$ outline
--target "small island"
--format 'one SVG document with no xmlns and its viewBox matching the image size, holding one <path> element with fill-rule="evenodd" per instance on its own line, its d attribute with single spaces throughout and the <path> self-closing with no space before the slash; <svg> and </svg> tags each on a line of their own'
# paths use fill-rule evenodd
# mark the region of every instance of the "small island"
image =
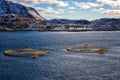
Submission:
<svg viewBox="0 0 120 80">
<path fill-rule="evenodd" d="M 94 53 L 105 54 L 103 53 L 107 52 L 108 49 L 104 47 L 100 47 L 87 45 L 82 45 L 84 46 L 78 46 L 67 48 L 67 51 L 79 52 L 88 53 Z"/>
<path fill-rule="evenodd" d="M 14 56 L 19 57 L 26 56 L 30 56 L 32 58 L 37 58 L 38 56 L 42 56 L 48 54 L 50 52 L 47 50 L 41 50 L 29 48 L 22 48 L 24 49 L 14 50 L 8 50 L 4 51 L 4 55 L 9 56 Z"/>
</svg>

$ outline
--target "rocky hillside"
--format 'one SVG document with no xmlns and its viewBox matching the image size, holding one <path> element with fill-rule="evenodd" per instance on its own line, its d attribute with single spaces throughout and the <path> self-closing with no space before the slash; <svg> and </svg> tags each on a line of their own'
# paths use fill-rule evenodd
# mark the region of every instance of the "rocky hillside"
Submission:
<svg viewBox="0 0 120 80">
<path fill-rule="evenodd" d="M 1 15 L 0 18 L 0 30 L 8 30 L 6 31 L 15 30 L 37 30 L 38 25 L 37 27 L 38 23 L 36 21 L 26 17 L 16 14 L 4 14 L 6 15 Z"/>
<path fill-rule="evenodd" d="M 90 27 L 93 27 L 94 30 L 99 30 L 97 31 L 103 30 L 107 31 L 116 30 L 120 30 L 120 19 L 118 18 L 101 18 L 103 19 L 99 19 L 91 21 Z"/>
<path fill-rule="evenodd" d="M 45 20 L 34 8 L 28 7 L 25 6 L 17 3 L 14 3 L 10 1 L 4 0 L 0 0 L 0 30 L 8 30 L 6 31 L 11 30 L 37 30 L 37 29 L 40 24 L 38 23 L 37 22 L 37 21 L 44 20 Z"/>
<path fill-rule="evenodd" d="M 74 30 L 78 30 L 78 31 L 82 29 L 80 28 L 90 28 L 95 31 L 107 31 L 120 30 L 120 19 L 118 18 L 101 18 L 103 19 L 92 20 L 94 21 L 82 20 L 74 20 L 60 19 L 56 19 L 46 20 L 42 21 L 46 24 L 46 28 L 48 28 L 50 30 L 56 29 L 57 27 L 57 30 L 61 30 L 60 29 L 64 30 L 68 29 L 66 30 L 72 30 L 70 29 Z"/>
<path fill-rule="evenodd" d="M 44 30 L 42 31 L 49 30 L 79 30 L 77 31 L 82 30 L 85 28 L 92 30 L 101 31 L 119 30 L 120 30 L 120 18 L 116 19 L 118 18 L 104 18 L 91 21 L 85 20 L 75 20 L 61 19 L 57 19 L 45 20 L 34 8 L 28 7 L 25 6 L 20 4 L 11 2 L 12 1 L 4 0 L 0 0 L 0 30 L 8 30 L 6 31 L 13 30 Z"/>
<path fill-rule="evenodd" d="M 44 20 L 44 19 L 34 8 L 28 7 L 25 6 L 17 3 L 14 3 L 10 1 L 4 0 L 0 0 L 0 15 L 9 14 L 13 13 L 14 14 L 18 14 L 23 16 L 29 18 L 37 20 Z"/>
</svg>

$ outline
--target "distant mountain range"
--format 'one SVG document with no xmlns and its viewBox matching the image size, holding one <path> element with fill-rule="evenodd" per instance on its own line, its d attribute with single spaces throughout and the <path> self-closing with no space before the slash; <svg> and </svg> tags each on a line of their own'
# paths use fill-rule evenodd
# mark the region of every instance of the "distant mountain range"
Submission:
<svg viewBox="0 0 120 80">
<path fill-rule="evenodd" d="M 116 19 L 117 18 L 107 18 L 99 19 L 91 21 L 85 20 L 72 20 L 62 19 L 58 19 L 44 20 L 46 19 L 42 17 L 35 9 L 31 7 L 27 7 L 23 5 L 16 3 L 14 3 L 10 1 L 4 0 L 0 0 L 0 31 L 6 30 L 4 31 L 17 30 L 38 30 L 42 31 L 49 30 L 72 30 L 79 31 L 84 29 L 84 30 L 88 29 L 86 30 L 95 30 L 99 31 L 106 30 L 104 31 L 113 30 L 120 30 L 120 18 Z"/>
<path fill-rule="evenodd" d="M 46 23 L 47 26 L 49 30 L 53 30 L 57 28 L 57 30 L 61 29 L 62 30 L 73 30 L 77 31 L 82 30 L 81 28 L 85 29 L 84 28 L 88 29 L 91 28 L 91 30 L 100 31 L 107 31 L 120 30 L 120 18 L 116 19 L 118 18 L 101 18 L 103 19 L 92 20 L 94 21 L 82 20 L 74 20 L 60 19 L 56 19 L 46 20 L 42 22 Z"/>
</svg>

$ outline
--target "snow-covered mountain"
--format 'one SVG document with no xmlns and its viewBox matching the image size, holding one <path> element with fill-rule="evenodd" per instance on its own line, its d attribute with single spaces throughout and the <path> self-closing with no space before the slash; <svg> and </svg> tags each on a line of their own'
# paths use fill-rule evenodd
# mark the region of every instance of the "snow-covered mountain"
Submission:
<svg viewBox="0 0 120 80">
<path fill-rule="evenodd" d="M 37 30 L 38 26 L 38 24 L 35 20 L 25 17 L 22 16 L 17 14 L 3 14 L 5 15 L 0 15 L 0 30 L 10 31 L 11 30 Z"/>
<path fill-rule="evenodd" d="M 16 3 L 11 2 L 13 1 L 1 0 L 0 1 L 0 15 L 9 14 L 16 14 L 21 15 L 25 17 L 37 20 L 44 20 L 44 19 L 35 9 L 31 7 L 27 7 L 23 5 Z"/>
<path fill-rule="evenodd" d="M 82 28 L 89 28 L 90 29 L 91 27 L 92 30 L 99 31 L 109 31 L 116 30 L 120 30 L 120 19 L 118 18 L 100 18 L 102 19 L 92 20 L 94 21 L 82 20 L 75 20 L 61 19 L 56 19 L 46 20 L 42 21 L 46 24 L 46 26 L 49 30 L 53 30 L 54 28 L 61 29 L 61 28 L 65 30 L 67 29 L 71 29 L 69 30 L 74 29 L 76 30 L 77 27 L 78 29 L 78 30 Z"/>
<path fill-rule="evenodd" d="M 112 30 L 120 30 L 120 19 L 118 18 L 101 18 L 103 19 L 99 19 L 91 21 L 90 27 L 93 27 L 95 31 L 96 30 L 109 30 L 107 31 Z"/>
</svg>

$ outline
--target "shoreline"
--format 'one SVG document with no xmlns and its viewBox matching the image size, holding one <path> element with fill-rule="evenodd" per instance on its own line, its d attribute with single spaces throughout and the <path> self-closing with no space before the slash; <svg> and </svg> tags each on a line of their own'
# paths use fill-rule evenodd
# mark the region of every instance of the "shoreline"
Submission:
<svg viewBox="0 0 120 80">
<path fill-rule="evenodd" d="M 0 32 L 90 32 L 97 31 L 95 32 L 107 31 L 105 32 L 114 31 L 120 31 L 120 30 L 98 30 L 100 31 L 93 30 L 89 31 L 91 30 L 86 31 L 88 30 L 82 31 L 74 30 L 68 31 L 70 30 L 48 30 L 44 31 L 34 30 L 11 30 L 13 31 L 0 30 Z"/>
</svg>

